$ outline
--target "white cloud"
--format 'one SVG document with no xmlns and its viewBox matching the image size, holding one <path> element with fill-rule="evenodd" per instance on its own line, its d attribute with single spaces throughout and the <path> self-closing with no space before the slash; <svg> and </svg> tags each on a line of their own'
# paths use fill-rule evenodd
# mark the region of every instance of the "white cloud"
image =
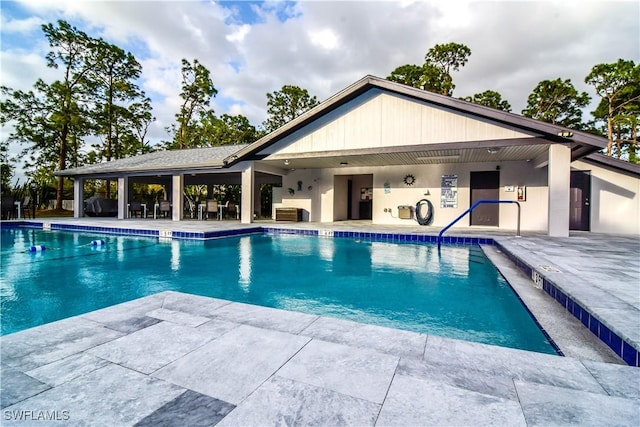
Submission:
<svg viewBox="0 0 640 427">
<path fill-rule="evenodd" d="M 242 42 L 251 29 L 251 25 L 247 24 L 245 24 L 237 27 L 232 33 L 227 35 L 225 38 L 230 42 Z"/>
<path fill-rule="evenodd" d="M 33 16 L 25 19 L 8 19 L 4 15 L 0 15 L 0 25 L 5 32 L 12 33 L 28 33 L 40 28 L 41 25 L 46 23 L 41 18 Z"/>
<path fill-rule="evenodd" d="M 196 59 L 209 69 L 219 95 L 211 101 L 216 113 L 245 114 L 255 126 L 266 119 L 266 93 L 278 90 L 285 84 L 299 85 L 323 100 L 368 74 L 385 77 L 396 67 L 407 63 L 421 64 L 428 49 L 438 43 L 459 42 L 470 47 L 472 54 L 466 66 L 454 74 L 455 96 L 463 97 L 489 89 L 499 91 L 512 105 L 515 113 L 524 108 L 528 94 L 543 79 L 568 78 L 581 90 L 591 90 L 583 81 L 593 65 L 623 58 L 637 61 L 640 57 L 638 18 L 640 6 L 637 2 L 491 1 L 338 1 L 270 2 L 246 6 L 207 1 L 128 1 L 26 0 L 21 3 L 3 3 L 2 26 L 2 84 L 29 89 L 37 77 L 56 78 L 55 70 L 47 69 L 44 59 L 48 46 L 39 28 L 39 24 L 64 19 L 90 35 L 100 37 L 133 52 L 143 67 L 141 86 L 152 98 L 157 123 L 152 132 L 155 139 L 167 139 L 163 129 L 173 121 L 179 104 L 181 58 Z M 5 4 L 23 8 L 15 17 Z M 249 8 L 253 15 L 250 22 L 241 21 Z"/>
<path fill-rule="evenodd" d="M 470 4 L 473 2 L 466 0 L 457 0 L 451 1 L 436 2 L 435 5 L 441 13 L 441 17 L 438 23 L 439 27 L 450 29 L 463 28 L 469 25 L 474 20 L 474 16 L 470 9 Z"/>
<path fill-rule="evenodd" d="M 39 77 L 47 82 L 52 82 L 57 78 L 58 72 L 55 70 L 47 67 L 44 55 L 39 53 L 26 53 L 22 51 L 0 51 L 0 64 L 2 64 L 2 77 L 0 80 L 4 86 L 17 90 L 27 91 L 33 89 L 33 85 Z"/>
<path fill-rule="evenodd" d="M 320 47 L 326 50 L 331 50 L 336 49 L 339 45 L 339 38 L 331 28 L 327 28 L 317 31 L 311 31 L 309 34 L 310 39 L 312 44 Z"/>
</svg>

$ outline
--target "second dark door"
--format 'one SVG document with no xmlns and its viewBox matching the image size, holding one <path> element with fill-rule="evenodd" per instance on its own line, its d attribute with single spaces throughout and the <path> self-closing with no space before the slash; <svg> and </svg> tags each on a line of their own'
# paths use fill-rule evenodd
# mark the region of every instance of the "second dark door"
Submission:
<svg viewBox="0 0 640 427">
<path fill-rule="evenodd" d="M 499 171 L 484 171 L 482 172 L 471 172 L 470 177 L 471 205 L 480 200 L 499 200 Z M 499 204 L 480 204 L 471 212 L 470 225 L 481 226 L 499 226 Z"/>
<path fill-rule="evenodd" d="M 589 201 L 591 190 L 591 176 L 589 172 L 577 171 L 571 171 L 570 180 L 570 230 L 590 231 L 590 201 Z"/>
</svg>

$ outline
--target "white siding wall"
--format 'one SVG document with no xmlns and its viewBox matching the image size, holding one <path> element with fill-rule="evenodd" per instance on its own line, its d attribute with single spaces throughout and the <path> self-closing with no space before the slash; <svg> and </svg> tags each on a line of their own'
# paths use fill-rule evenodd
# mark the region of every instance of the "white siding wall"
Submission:
<svg viewBox="0 0 640 427">
<path fill-rule="evenodd" d="M 409 167 L 394 166 L 381 168 L 374 176 L 374 222 L 384 224 L 405 224 L 411 221 L 398 219 L 397 205 L 415 205 L 418 200 L 425 198 L 430 200 L 434 207 L 434 219 L 432 225 L 438 227 L 444 227 L 467 209 L 471 205 L 470 180 L 470 171 L 495 171 L 496 163 L 478 163 L 476 164 L 449 164 Z M 505 192 L 505 186 L 527 185 L 527 201 L 521 203 L 521 230 L 546 231 L 547 221 L 546 215 L 547 206 L 546 169 L 534 169 L 526 162 L 501 162 L 500 167 L 500 186 L 499 199 L 504 200 L 516 200 L 516 192 Z M 458 175 L 458 208 L 440 208 L 442 175 Z M 517 206 L 509 204 L 504 204 L 499 206 L 499 220 L 500 228 L 515 229 L 517 222 Z M 403 178 L 408 173 L 412 173 L 416 178 L 416 184 L 410 187 L 404 185 Z M 459 222 L 456 226 L 468 226 L 469 221 L 468 217 Z M 391 189 L 389 193 L 385 193 L 384 182 L 389 182 Z M 392 215 L 384 212 L 384 208 L 392 208 Z M 424 196 L 428 189 L 430 196 Z"/>
<path fill-rule="evenodd" d="M 297 154 L 338 150 L 351 150 L 382 147 L 487 140 L 522 138 L 532 136 L 517 131 L 465 116 L 459 113 L 455 114 L 399 95 L 394 95 L 373 90 L 349 103 L 261 152 L 261 154 Z"/>
<path fill-rule="evenodd" d="M 625 234 L 640 235 L 640 178 L 617 172 L 611 169 L 583 161 L 572 162 L 572 170 L 591 171 L 591 196 L 590 200 L 591 212 L 591 231 L 603 233 Z"/>
<path fill-rule="evenodd" d="M 329 222 L 346 218 L 346 206 L 341 205 L 334 214 L 335 192 L 343 193 L 338 199 L 346 201 L 346 172 L 354 179 L 354 191 L 359 191 L 360 175 L 373 174 L 373 222 L 377 224 L 416 224 L 414 220 L 403 220 L 398 218 L 398 205 L 413 205 L 422 198 L 428 198 L 434 205 L 434 218 L 433 227 L 443 227 L 469 207 L 470 201 L 469 177 L 471 171 L 495 170 L 496 163 L 478 163 L 474 164 L 454 164 L 357 168 L 314 169 L 294 171 L 283 178 L 283 205 L 306 209 L 305 220 L 320 222 Z M 576 161 L 571 164 L 573 170 L 591 171 L 592 180 L 591 211 L 591 232 L 640 235 L 640 179 L 583 161 Z M 500 162 L 500 198 L 504 200 L 516 200 L 516 192 L 505 192 L 505 186 L 525 185 L 527 200 L 521 203 L 521 227 L 523 231 L 537 231 L 546 232 L 548 203 L 547 168 L 534 169 L 528 162 Z M 458 175 L 458 208 L 440 208 L 440 181 L 442 175 Z M 516 210 L 515 205 L 500 205 L 500 228 L 512 230 L 516 228 Z M 403 179 L 409 172 L 416 177 L 416 183 L 410 188 L 403 183 Z M 303 180 L 303 189 L 290 196 L 286 188 L 296 189 L 298 180 Z M 354 197 L 353 215 L 357 217 L 357 197 Z M 390 192 L 385 194 L 384 185 L 387 181 L 390 185 Z M 457 226 L 468 226 L 468 220 L 464 219 Z M 334 188 L 335 176 L 339 176 L 338 187 Z M 383 212 L 385 208 L 392 208 L 392 214 Z M 430 196 L 423 196 L 427 189 Z M 313 190 L 307 190 L 310 184 Z"/>
<path fill-rule="evenodd" d="M 303 209 L 303 221 L 312 221 L 316 222 L 321 220 L 320 213 L 322 198 L 322 190 L 319 186 L 319 180 L 320 170 L 313 169 L 303 170 L 293 172 L 283 178 L 281 194 L 282 196 L 282 202 L 275 207 L 294 207 Z M 302 190 L 298 190 L 298 181 L 302 181 Z M 293 189 L 294 195 L 290 194 L 289 189 Z M 331 182 L 329 187 L 333 188 L 333 182 Z"/>
<path fill-rule="evenodd" d="M 469 177 L 471 171 L 482 171 L 495 170 L 497 163 L 477 163 L 475 164 L 452 164 L 323 169 L 314 169 L 293 171 L 283 178 L 283 206 L 300 207 L 311 213 L 304 220 L 327 222 L 346 219 L 346 193 L 348 174 L 354 179 L 354 191 L 359 192 L 359 175 L 373 174 L 373 224 L 418 224 L 413 220 L 403 220 L 398 218 L 398 205 L 415 205 L 418 200 L 425 198 L 430 199 L 434 206 L 434 227 L 443 227 L 467 209 L 470 205 Z M 516 192 L 505 192 L 505 186 L 525 185 L 527 189 L 527 200 L 521 203 L 521 230 L 546 231 L 548 197 L 546 168 L 535 169 L 527 162 L 500 162 L 500 198 L 504 200 L 516 200 Z M 457 209 L 440 207 L 441 186 L 441 175 L 458 175 L 458 205 Z M 500 228 L 515 230 L 517 219 L 517 209 L 514 204 L 500 205 Z M 416 183 L 409 187 L 402 182 L 408 172 L 416 176 Z M 297 181 L 303 181 L 303 189 L 290 196 L 287 188 L 297 188 Z M 390 193 L 385 193 L 384 186 L 385 182 L 390 184 Z M 468 219 L 460 221 L 459 226 L 468 226 Z M 392 214 L 383 212 L 385 208 L 392 208 Z M 357 204 L 353 211 L 355 219 L 357 216 Z M 423 196 L 428 188 L 430 196 Z M 310 184 L 312 189 L 308 190 Z"/>
</svg>

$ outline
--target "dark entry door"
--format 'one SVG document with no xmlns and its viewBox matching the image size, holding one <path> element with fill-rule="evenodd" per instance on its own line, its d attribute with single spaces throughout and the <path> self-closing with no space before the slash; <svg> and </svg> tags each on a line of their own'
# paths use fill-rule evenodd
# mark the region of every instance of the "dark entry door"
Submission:
<svg viewBox="0 0 640 427">
<path fill-rule="evenodd" d="M 484 171 L 482 172 L 471 172 L 470 177 L 471 199 L 471 205 L 480 200 L 499 200 L 499 171 Z M 470 225 L 483 226 L 499 226 L 499 204 L 481 204 L 471 212 Z"/>
<path fill-rule="evenodd" d="M 591 182 L 591 176 L 589 172 L 579 171 L 571 171 L 570 180 L 570 230 L 590 231 L 590 204 Z"/>
</svg>

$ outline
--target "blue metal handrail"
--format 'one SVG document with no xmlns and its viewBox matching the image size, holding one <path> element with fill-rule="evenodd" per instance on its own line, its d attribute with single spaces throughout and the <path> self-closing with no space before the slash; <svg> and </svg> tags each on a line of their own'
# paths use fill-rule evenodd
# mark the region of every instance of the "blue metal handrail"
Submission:
<svg viewBox="0 0 640 427">
<path fill-rule="evenodd" d="M 499 204 L 501 203 L 516 204 L 518 209 L 517 220 L 517 236 L 520 236 L 520 205 L 517 201 L 509 200 L 479 200 L 459 216 L 439 232 L 437 241 L 438 249 L 440 249 L 441 245 L 442 237 L 443 233 L 478 206 L 478 205 L 483 204 Z"/>
</svg>

